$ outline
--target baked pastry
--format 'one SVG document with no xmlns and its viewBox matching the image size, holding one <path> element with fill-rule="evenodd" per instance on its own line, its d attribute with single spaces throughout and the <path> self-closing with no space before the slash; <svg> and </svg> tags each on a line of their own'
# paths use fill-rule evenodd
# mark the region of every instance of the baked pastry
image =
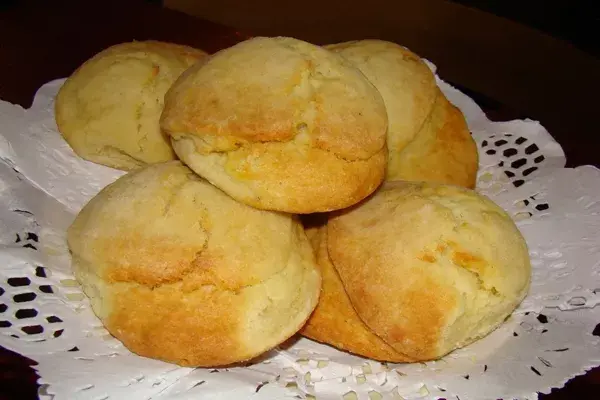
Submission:
<svg viewBox="0 0 600 400">
<path fill-rule="evenodd" d="M 300 332 L 302 335 L 312 339 L 358 355 L 377 360 L 395 362 L 410 362 L 411 358 L 396 351 L 368 328 L 360 318 L 354 309 L 335 268 L 332 264 L 327 249 L 327 227 L 310 227 L 305 230 L 313 247 L 322 277 L 322 283 L 321 294 L 317 306 Z"/>
<path fill-rule="evenodd" d="M 109 332 L 137 354 L 186 366 L 217 366 L 248 360 L 276 346 L 297 332 L 317 304 L 321 281 L 310 244 L 298 219 L 292 215 L 255 209 L 234 200 L 198 176 L 177 160 L 141 168 L 125 175 L 104 189 L 84 207 L 68 230 L 68 244 L 72 254 L 74 274 L 89 298 L 94 311 Z"/>
<path fill-rule="evenodd" d="M 395 43 L 379 40 L 358 40 L 328 45 L 324 47 L 346 58 L 363 73 L 382 95 L 388 114 L 388 138 L 387 145 L 391 157 L 401 152 L 420 130 L 431 111 L 438 93 L 435 77 L 431 70 L 419 56 L 407 49 Z M 388 162 L 388 169 L 393 167 L 392 162 Z"/>
<path fill-rule="evenodd" d="M 192 67 L 182 75 L 167 93 L 161 121 L 162 129 L 171 136 L 173 147 L 180 159 L 196 172 L 237 200 L 258 208 L 301 214 L 341 209 L 356 203 L 373 192 L 383 180 L 387 159 L 386 137 L 387 116 L 381 95 L 362 73 L 341 57 L 320 47 L 292 38 L 259 38 L 248 40 L 214 54 L 206 62 Z"/>
<path fill-rule="evenodd" d="M 130 170 L 149 164 L 176 159 L 168 138 L 160 132 L 159 121 L 166 91 L 183 71 L 206 55 L 203 51 L 180 45 L 155 41 L 142 41 L 118 44 L 102 51 L 84 63 L 69 77 L 61 88 L 56 99 L 55 112 L 58 129 L 77 155 L 87 160 L 121 170 Z"/>
<path fill-rule="evenodd" d="M 531 268 L 525 241 L 509 216 L 493 202 L 473 191 L 455 186 L 427 183 L 388 182 L 372 196 L 355 207 L 333 213 L 327 224 L 327 250 L 354 310 L 368 328 L 397 352 L 417 361 L 437 359 L 488 334 L 504 321 L 524 298 L 529 287 Z"/>
<path fill-rule="evenodd" d="M 394 43 L 378 40 L 361 40 L 329 45 L 325 47 L 341 55 L 363 72 L 381 94 L 385 103 L 389 122 L 387 143 L 389 154 L 386 180 L 391 181 L 397 180 L 424 181 L 453 184 L 471 188 L 475 187 L 475 179 L 478 166 L 477 149 L 460 110 L 450 104 L 438 87 L 434 75 L 428 66 L 419 56 L 407 49 Z"/>
<path fill-rule="evenodd" d="M 387 180 L 424 181 L 456 185 L 472 189 L 475 188 L 479 161 L 477 148 L 461 111 L 448 101 L 441 91 L 436 98 L 432 111 L 420 131 L 410 143 L 399 153 L 393 157 L 393 169 L 388 169 Z"/>
</svg>

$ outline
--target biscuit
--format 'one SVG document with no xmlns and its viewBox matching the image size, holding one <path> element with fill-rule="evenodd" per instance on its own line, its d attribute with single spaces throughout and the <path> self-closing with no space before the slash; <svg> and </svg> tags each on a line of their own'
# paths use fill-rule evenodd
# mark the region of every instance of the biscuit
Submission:
<svg viewBox="0 0 600 400">
<path fill-rule="evenodd" d="M 389 127 L 387 145 L 391 156 L 400 153 L 416 135 L 421 129 L 426 119 L 431 112 L 438 93 L 435 77 L 431 70 L 419 56 L 407 49 L 395 43 L 378 40 L 359 40 L 324 46 L 328 49 L 339 54 L 358 68 L 378 90 L 381 94 L 387 110 Z M 393 167 L 388 163 L 388 168 Z"/>
<path fill-rule="evenodd" d="M 423 181 L 456 185 L 468 188 L 475 189 L 479 161 L 477 147 L 468 128 L 463 114 L 440 92 L 436 99 L 432 112 L 425 122 L 421 130 L 411 142 L 399 153 L 393 157 L 393 167 L 389 168 L 386 180 Z"/>
<path fill-rule="evenodd" d="M 255 209 L 235 201 L 177 161 L 143 167 L 125 175 L 104 189 L 84 207 L 68 230 L 68 243 L 72 256 L 74 273 L 90 300 L 93 309 L 108 331 L 134 353 L 184 366 L 219 366 L 248 360 L 276 346 L 297 332 L 305 322 L 317 303 L 321 282 L 311 246 L 298 219 L 293 215 Z"/>
<path fill-rule="evenodd" d="M 390 182 L 385 184 L 372 196 L 355 207 L 334 213 L 327 222 L 327 248 L 330 259 L 357 314 L 368 328 L 396 351 L 418 361 L 437 359 L 488 334 L 502 323 L 522 301 L 529 288 L 531 269 L 526 243 L 516 226 L 507 214 L 490 200 L 473 191 L 455 186 L 427 183 Z"/>
<path fill-rule="evenodd" d="M 424 61 L 419 56 L 407 49 L 394 43 L 378 40 L 361 40 L 329 45 L 324 47 L 341 55 L 358 68 L 371 81 L 381 94 L 385 103 L 389 122 L 387 143 L 389 155 L 385 181 L 403 180 L 448 183 L 473 188 L 478 165 L 477 149 L 460 110 L 449 103 L 438 87 L 433 73 Z"/>
<path fill-rule="evenodd" d="M 171 136 L 173 147 L 180 159 L 196 172 L 237 200 L 258 208 L 299 214 L 329 211 L 346 207 L 356 203 L 374 191 L 383 180 L 387 159 L 386 137 L 387 116 L 381 95 L 362 73 L 341 57 L 320 47 L 292 38 L 259 38 L 251 39 L 216 53 L 206 62 L 192 67 L 182 75 L 167 93 L 161 121 L 162 129 Z"/>
<path fill-rule="evenodd" d="M 173 160 L 176 156 L 167 137 L 160 131 L 159 120 L 167 90 L 182 72 L 207 54 L 202 51 L 180 45 L 155 41 L 143 41 L 118 44 L 100 52 L 80 66 L 66 81 L 56 97 L 55 112 L 58 129 L 76 154 L 89 161 L 122 170 L 131 170 L 149 164 Z"/>
</svg>

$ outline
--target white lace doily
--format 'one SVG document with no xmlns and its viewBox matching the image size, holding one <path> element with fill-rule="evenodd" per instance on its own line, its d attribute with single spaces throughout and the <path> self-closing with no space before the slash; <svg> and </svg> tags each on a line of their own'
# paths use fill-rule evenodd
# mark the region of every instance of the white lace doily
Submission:
<svg viewBox="0 0 600 400">
<path fill-rule="evenodd" d="M 514 218 L 529 244 L 533 265 L 531 293 L 508 321 L 487 337 L 436 362 L 392 365 L 369 361 L 302 338 L 297 338 L 244 367 L 224 369 L 190 369 L 136 356 L 111 337 L 91 311 L 88 302 L 72 276 L 63 233 L 84 202 L 123 173 L 78 159 L 58 134 L 54 121 L 53 100 L 63 80 L 48 83 L 40 89 L 30 110 L 0 101 L 0 203 L 0 240 L 0 345 L 36 360 L 41 382 L 40 398 L 63 399 L 251 399 L 437 399 L 536 399 L 538 392 L 547 392 L 600 363 L 600 290 L 600 170 L 589 166 L 566 170 L 564 152 L 541 125 L 534 121 L 490 122 L 472 100 L 441 81 L 437 81 L 451 101 L 463 110 L 479 147 L 481 164 L 477 188 L 507 210 Z"/>
</svg>

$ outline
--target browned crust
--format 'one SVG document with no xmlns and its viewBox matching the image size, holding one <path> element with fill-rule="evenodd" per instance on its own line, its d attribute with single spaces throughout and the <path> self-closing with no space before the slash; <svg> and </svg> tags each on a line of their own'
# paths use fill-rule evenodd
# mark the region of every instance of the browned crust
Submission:
<svg viewBox="0 0 600 400">
<path fill-rule="evenodd" d="M 388 172 L 387 180 L 424 181 L 451 184 L 469 188 L 475 188 L 478 165 L 478 150 L 469 130 L 464 117 L 460 110 L 450 103 L 440 90 L 431 114 L 425 122 L 421 130 L 402 152 L 389 154 L 394 160 L 390 160 L 390 164 L 395 167 Z"/>
<path fill-rule="evenodd" d="M 355 311 L 339 277 L 329 258 L 327 250 L 326 228 L 322 227 L 310 236 L 316 252 L 317 260 L 322 276 L 322 284 L 321 295 L 316 308 L 308 321 L 300 333 L 305 336 L 317 341 L 328 344 L 343 350 L 366 357 L 382 361 L 399 362 L 404 362 L 412 360 L 408 356 L 398 353 L 377 336 L 364 324 Z"/>
<path fill-rule="evenodd" d="M 211 366 L 224 365 L 250 358 L 255 355 L 240 346 L 239 337 L 240 322 L 244 317 L 238 313 L 245 307 L 233 292 L 217 290 L 214 286 L 206 286 L 193 292 L 187 292 L 182 289 L 182 284 L 162 286 L 155 289 L 142 286 L 125 285 L 113 290 L 111 294 L 115 299 L 115 305 L 106 323 L 110 332 L 133 352 L 149 357 L 176 363 L 182 366 Z"/>
<path fill-rule="evenodd" d="M 398 265 L 404 261 L 398 259 L 397 246 L 405 242 L 410 246 L 412 241 L 410 229 L 398 230 L 402 227 L 409 227 L 422 218 L 433 221 L 440 217 L 429 213 L 436 212 L 424 201 L 413 202 L 409 208 L 397 209 L 398 202 L 377 196 L 389 188 L 385 186 L 375 194 L 378 199 L 371 198 L 347 211 L 338 212 L 330 218 L 327 226 L 329 256 L 338 273 L 354 309 L 364 323 L 378 336 L 397 351 L 406 354 L 415 360 L 426 360 L 438 358 L 448 320 L 453 315 L 458 299 L 455 292 L 439 279 L 443 279 L 443 275 L 438 277 L 429 260 L 412 259 L 410 255 L 414 246 L 406 249 L 407 254 L 403 260 L 408 261 L 413 265 Z"/>
<path fill-rule="evenodd" d="M 387 159 L 387 147 L 383 148 L 369 159 L 363 160 L 344 160 L 324 150 L 314 148 L 301 152 L 292 149 L 286 143 L 256 143 L 228 153 L 224 160 L 224 167 L 214 167 L 196 151 L 180 148 L 180 144 L 176 140 L 174 147 L 182 160 L 199 174 L 212 182 L 238 201 L 260 209 L 281 211 L 289 213 L 302 214 L 331 211 L 351 206 L 369 195 L 380 185 L 384 178 Z M 182 141 L 181 145 L 189 146 Z"/>
</svg>

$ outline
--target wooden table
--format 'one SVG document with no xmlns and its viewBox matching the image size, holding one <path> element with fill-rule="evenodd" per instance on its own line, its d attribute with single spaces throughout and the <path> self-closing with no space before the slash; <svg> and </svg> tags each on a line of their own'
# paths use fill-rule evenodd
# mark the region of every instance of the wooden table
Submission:
<svg viewBox="0 0 600 400">
<path fill-rule="evenodd" d="M 309 28 L 289 16 L 281 7 L 282 2 L 256 0 L 254 14 L 246 9 L 251 2 L 239 2 L 240 7 L 231 9 L 230 1 L 209 2 L 204 16 L 256 34 L 271 35 L 291 35 L 318 43 L 373 37 L 396 41 L 429 58 L 439 66 L 443 77 L 469 94 L 495 119 L 531 117 L 541 121 L 565 149 L 569 165 L 592 164 L 600 166 L 598 125 L 596 119 L 600 78 L 600 62 L 566 44 L 501 19 L 441 0 L 414 2 L 407 10 L 382 9 L 381 0 L 368 0 L 373 7 L 366 11 L 346 9 L 341 18 L 334 18 L 335 9 L 326 0 L 321 14 L 313 15 L 314 26 Z M 37 1 L 15 0 L 0 2 L 0 98 L 26 107 L 30 106 L 35 90 L 50 80 L 68 76 L 78 65 L 99 51 L 115 43 L 133 40 L 156 39 L 191 45 L 212 52 L 239 42 L 249 36 L 226 26 L 201 20 L 139 0 L 104 0 L 91 9 L 90 3 L 71 0 Z M 34 362 L 0 347 L 0 399 L 36 399 L 36 373 L 29 367 Z M 564 387 L 541 399 L 592 399 L 600 389 L 600 368 L 572 380 Z M 401 3 L 387 1 L 387 8 Z"/>
</svg>

